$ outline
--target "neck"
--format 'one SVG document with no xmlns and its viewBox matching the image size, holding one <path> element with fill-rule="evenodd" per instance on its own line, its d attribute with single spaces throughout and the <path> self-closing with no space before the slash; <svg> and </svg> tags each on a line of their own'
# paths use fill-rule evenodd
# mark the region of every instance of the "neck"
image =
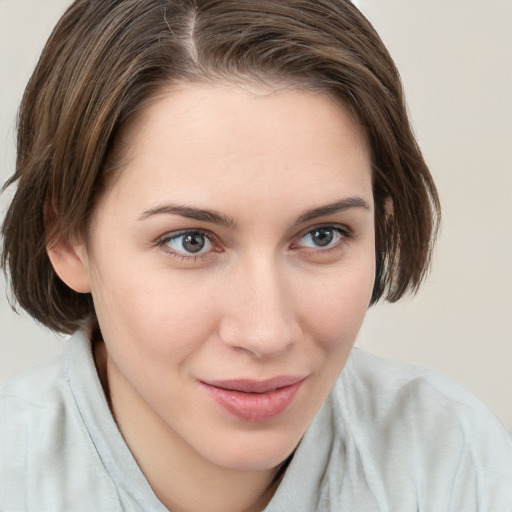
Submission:
<svg viewBox="0 0 512 512">
<path fill-rule="evenodd" d="M 98 372 L 120 431 L 138 464 L 156 495 L 163 505 L 174 512 L 258 512 L 264 509 L 272 497 L 284 472 L 285 463 L 279 468 L 256 471 L 240 471 L 219 466 L 205 459 L 164 423 L 126 381 L 108 357 L 104 344 L 101 340 L 95 344 L 95 356 Z"/>
</svg>

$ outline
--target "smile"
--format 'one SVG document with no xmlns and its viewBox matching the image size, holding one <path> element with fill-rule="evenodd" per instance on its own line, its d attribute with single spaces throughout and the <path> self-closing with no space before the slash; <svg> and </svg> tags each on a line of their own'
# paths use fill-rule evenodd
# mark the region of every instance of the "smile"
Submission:
<svg viewBox="0 0 512 512">
<path fill-rule="evenodd" d="M 218 405 L 228 412 L 242 420 L 256 422 L 264 421 L 272 418 L 283 412 L 290 406 L 306 377 L 285 376 L 261 381 L 239 380 L 199 382 Z"/>
</svg>

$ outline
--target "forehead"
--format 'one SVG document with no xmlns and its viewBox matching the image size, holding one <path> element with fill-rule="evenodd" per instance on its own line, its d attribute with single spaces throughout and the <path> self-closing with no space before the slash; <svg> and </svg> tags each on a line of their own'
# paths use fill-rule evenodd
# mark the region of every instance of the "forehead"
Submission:
<svg viewBox="0 0 512 512">
<path fill-rule="evenodd" d="M 150 101 L 124 131 L 121 142 L 120 178 L 114 188 L 120 186 L 135 193 L 134 203 L 154 203 L 178 196 L 185 202 L 206 200 L 220 203 L 233 193 L 261 200 L 278 199 L 287 189 L 300 201 L 328 194 L 334 199 L 354 192 L 371 196 L 370 155 L 364 132 L 341 102 L 326 93 L 286 88 L 276 89 L 219 83 L 204 85 L 184 84 L 164 89 Z"/>
</svg>

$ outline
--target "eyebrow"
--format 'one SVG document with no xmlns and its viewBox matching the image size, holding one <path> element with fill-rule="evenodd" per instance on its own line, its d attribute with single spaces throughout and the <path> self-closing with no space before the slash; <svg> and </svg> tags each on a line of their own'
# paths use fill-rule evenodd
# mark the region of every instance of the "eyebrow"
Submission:
<svg viewBox="0 0 512 512">
<path fill-rule="evenodd" d="M 149 209 L 142 214 L 139 220 L 143 220 L 151 216 L 160 214 L 177 215 L 187 218 L 222 225 L 228 227 L 236 227 L 236 223 L 235 219 L 214 210 L 183 206 L 181 205 L 166 204 L 164 205 Z"/>
<path fill-rule="evenodd" d="M 352 196 L 308 211 L 299 216 L 295 224 L 296 225 L 315 219 L 319 217 L 342 212 L 351 209 L 362 209 L 367 211 L 371 210 L 370 206 L 366 200 L 358 196 Z"/>
<path fill-rule="evenodd" d="M 231 217 L 214 210 L 171 204 L 164 205 L 155 207 L 145 211 L 138 219 L 143 220 L 155 215 L 165 214 L 170 215 L 178 215 L 183 217 L 225 226 L 233 228 L 237 226 L 236 220 Z M 293 225 L 298 225 L 316 218 L 337 213 L 356 208 L 370 211 L 371 209 L 367 201 L 358 196 L 352 196 L 338 201 L 309 210 L 299 216 Z"/>
</svg>

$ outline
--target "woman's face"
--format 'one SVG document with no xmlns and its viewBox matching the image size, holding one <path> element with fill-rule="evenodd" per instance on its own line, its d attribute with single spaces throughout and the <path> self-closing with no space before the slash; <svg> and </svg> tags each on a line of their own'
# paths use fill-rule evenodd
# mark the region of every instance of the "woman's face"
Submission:
<svg viewBox="0 0 512 512">
<path fill-rule="evenodd" d="M 292 452 L 328 394 L 345 363 L 369 305 L 374 278 L 374 222 L 370 154 L 363 134 L 346 110 L 328 95 L 296 90 L 245 89 L 232 85 L 186 85 L 164 92 L 145 108 L 129 129 L 123 142 L 126 152 L 120 175 L 102 196 L 94 216 L 87 251 L 79 249 L 108 354 L 108 374 L 113 409 L 132 410 L 132 423 L 157 422 L 179 449 L 220 466 L 246 470 L 274 468 Z"/>
</svg>

